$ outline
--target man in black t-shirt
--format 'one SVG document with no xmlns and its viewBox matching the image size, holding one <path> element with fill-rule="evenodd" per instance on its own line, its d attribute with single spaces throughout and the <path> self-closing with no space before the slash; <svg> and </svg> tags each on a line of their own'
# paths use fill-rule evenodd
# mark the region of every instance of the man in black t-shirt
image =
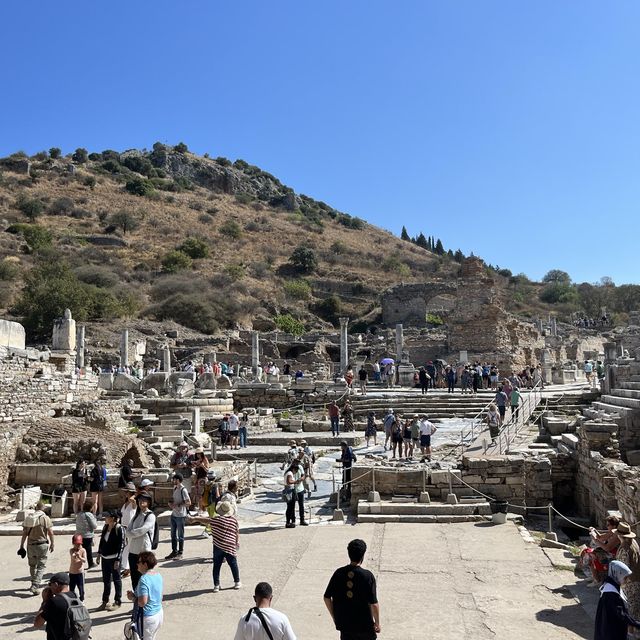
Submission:
<svg viewBox="0 0 640 640">
<path fill-rule="evenodd" d="M 340 631 L 340 640 L 375 640 L 380 629 L 379 606 L 376 591 L 376 582 L 372 573 L 361 566 L 366 550 L 366 543 L 359 539 L 354 539 L 349 543 L 347 548 L 350 564 L 336 570 L 330 580 L 324 595 L 324 602 L 335 624 L 336 629 Z"/>
<path fill-rule="evenodd" d="M 69 605 L 68 597 L 78 598 L 74 592 L 69 590 L 69 574 L 65 572 L 55 573 L 50 579 L 49 583 L 52 593 L 48 600 L 43 603 L 42 607 L 38 613 L 34 625 L 37 628 L 41 628 L 46 623 L 47 640 L 70 640 L 71 636 L 65 635 L 64 631 Z M 59 594 L 67 593 L 67 597 Z"/>
</svg>

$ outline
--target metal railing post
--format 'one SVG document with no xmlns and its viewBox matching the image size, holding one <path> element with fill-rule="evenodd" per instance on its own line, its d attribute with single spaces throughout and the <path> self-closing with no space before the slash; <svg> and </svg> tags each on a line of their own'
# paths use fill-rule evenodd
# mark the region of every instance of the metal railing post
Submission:
<svg viewBox="0 0 640 640">
<path fill-rule="evenodd" d="M 549 503 L 548 508 L 548 522 L 549 526 L 548 531 L 552 533 L 553 528 L 552 519 L 552 503 Z"/>
<path fill-rule="evenodd" d="M 372 491 L 374 492 L 376 491 L 375 480 L 375 468 L 373 468 L 372 471 Z"/>
<path fill-rule="evenodd" d="M 452 484 L 451 471 L 449 470 L 447 470 L 448 474 L 449 490 L 449 494 L 452 494 L 453 492 Z"/>
</svg>

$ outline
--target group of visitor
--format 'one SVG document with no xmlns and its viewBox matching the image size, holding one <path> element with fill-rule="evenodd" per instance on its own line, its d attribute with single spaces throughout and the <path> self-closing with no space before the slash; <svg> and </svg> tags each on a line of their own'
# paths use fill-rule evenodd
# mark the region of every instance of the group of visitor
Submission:
<svg viewBox="0 0 640 640">
<path fill-rule="evenodd" d="M 221 449 L 228 449 L 237 450 L 248 446 L 247 440 L 249 423 L 249 418 L 246 411 L 239 415 L 234 411 L 225 414 L 218 427 Z"/>
</svg>

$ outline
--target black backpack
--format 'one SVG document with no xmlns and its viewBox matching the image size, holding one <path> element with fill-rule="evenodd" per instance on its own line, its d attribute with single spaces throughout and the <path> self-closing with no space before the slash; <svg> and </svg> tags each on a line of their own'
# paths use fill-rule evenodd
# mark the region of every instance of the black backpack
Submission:
<svg viewBox="0 0 640 640">
<path fill-rule="evenodd" d="M 89 640 L 90 634 L 92 623 L 89 613 L 83 602 L 77 596 L 71 596 L 68 592 L 64 592 L 59 595 L 64 596 L 68 603 L 68 607 L 64 625 L 64 638 L 70 640 Z"/>
<path fill-rule="evenodd" d="M 148 534 L 151 541 L 151 549 L 156 550 L 158 546 L 159 542 L 159 527 L 157 518 L 156 516 L 154 525 L 153 536 L 150 531 Z M 149 510 L 144 516 L 143 520 L 143 524 L 145 523 L 147 518 L 152 512 Z"/>
</svg>

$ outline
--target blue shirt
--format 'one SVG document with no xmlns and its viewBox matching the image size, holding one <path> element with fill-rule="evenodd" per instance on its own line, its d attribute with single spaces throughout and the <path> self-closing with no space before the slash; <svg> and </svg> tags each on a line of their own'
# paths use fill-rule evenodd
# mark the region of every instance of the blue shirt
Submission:
<svg viewBox="0 0 640 640">
<path fill-rule="evenodd" d="M 162 610 L 162 604 L 163 580 L 161 575 L 157 573 L 153 574 L 148 573 L 141 576 L 140 580 L 136 589 L 136 597 L 147 596 L 148 600 L 143 609 L 143 614 L 145 617 L 154 615 L 158 613 Z"/>
</svg>

